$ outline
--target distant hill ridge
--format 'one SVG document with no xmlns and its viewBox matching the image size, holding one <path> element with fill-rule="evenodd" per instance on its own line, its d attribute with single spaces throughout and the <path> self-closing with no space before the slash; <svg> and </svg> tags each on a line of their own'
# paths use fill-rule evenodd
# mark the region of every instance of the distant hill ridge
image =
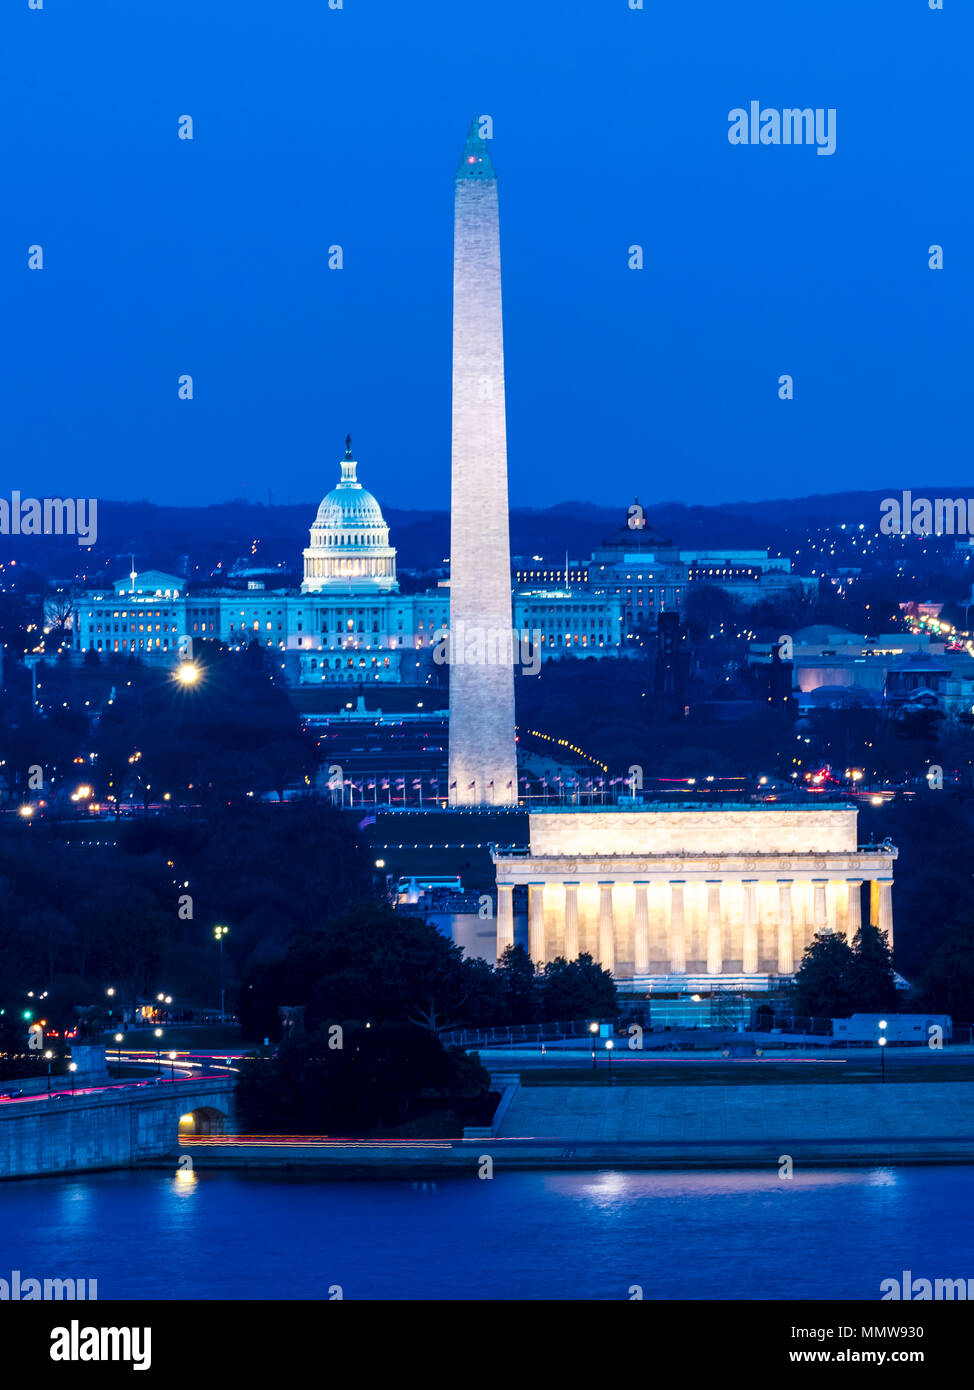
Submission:
<svg viewBox="0 0 974 1390">
<path fill-rule="evenodd" d="M 227 572 L 237 559 L 248 556 L 254 568 L 283 565 L 297 573 L 318 501 L 274 505 L 234 498 L 204 506 L 167 506 L 146 501 L 99 501 L 97 543 L 92 553 L 80 552 L 74 537 L 0 537 L 0 555 L 63 578 L 82 573 L 92 582 L 106 582 L 128 572 L 130 554 L 135 553 L 137 569 L 157 568 L 201 579 L 220 563 Z M 835 524 L 878 526 L 881 500 L 901 490 L 862 490 L 751 502 L 727 502 L 708 506 L 640 499 L 656 532 L 683 547 L 789 548 L 794 532 Z M 553 566 L 563 564 L 566 549 L 572 559 L 585 559 L 596 545 L 624 529 L 631 497 L 613 507 L 569 499 L 544 507 L 514 507 L 511 512 L 511 553 L 528 561 L 537 554 Z M 440 568 L 449 552 L 449 515 L 446 510 L 383 508 L 402 570 Z M 967 487 L 913 485 L 915 497 L 967 497 Z"/>
</svg>

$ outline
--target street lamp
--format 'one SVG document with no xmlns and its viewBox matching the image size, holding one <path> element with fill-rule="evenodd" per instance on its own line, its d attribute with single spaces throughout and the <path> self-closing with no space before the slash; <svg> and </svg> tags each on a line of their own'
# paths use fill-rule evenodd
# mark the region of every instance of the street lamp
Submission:
<svg viewBox="0 0 974 1390">
<path fill-rule="evenodd" d="M 879 1021 L 879 1026 L 881 1033 L 879 1041 L 881 1060 L 881 1082 L 885 1084 L 885 1048 L 887 1044 L 887 1038 L 884 1031 L 888 1025 L 886 1019 Z"/>
<path fill-rule="evenodd" d="M 71 1075 L 72 1091 L 72 1097 L 75 1093 L 75 1074 L 77 1070 L 77 1064 L 73 1061 L 68 1065 L 68 1069 Z"/>
<path fill-rule="evenodd" d="M 161 1050 L 159 1047 L 157 1041 L 157 1075 L 161 1075 Z M 163 1035 L 163 1031 L 160 1027 L 153 1030 L 156 1040 L 161 1039 Z"/>
<path fill-rule="evenodd" d="M 596 1069 L 597 1064 L 596 1059 L 596 1036 L 600 1027 L 596 1021 L 589 1024 L 589 1030 L 592 1035 L 592 1068 Z"/>
<path fill-rule="evenodd" d="M 608 1083 L 611 1087 L 612 1083 L 611 1058 L 612 1056 L 613 1043 L 612 1039 L 607 1039 L 605 1043 L 608 1061 Z"/>
<path fill-rule="evenodd" d="M 174 1065 L 177 1054 L 175 1051 L 170 1051 L 169 1056 L 171 1067 L 171 1082 L 174 1082 Z"/>
<path fill-rule="evenodd" d="M 199 682 L 201 675 L 201 669 L 193 661 L 183 661 L 176 667 L 175 678 L 183 687 L 190 687 L 195 685 Z"/>
<path fill-rule="evenodd" d="M 229 927 L 222 925 L 218 925 L 214 927 L 214 937 L 218 942 L 220 949 L 220 982 L 221 1004 L 221 1021 L 225 1012 L 225 996 L 224 979 L 223 956 L 223 942 L 225 937 L 229 932 Z"/>
<path fill-rule="evenodd" d="M 120 1079 L 120 1045 L 123 1040 L 124 1036 L 121 1032 L 117 1032 L 114 1036 L 117 1046 L 117 1067 Z"/>
<path fill-rule="evenodd" d="M 53 1052 L 49 1050 L 44 1052 L 44 1057 L 48 1064 L 47 1073 L 47 1090 L 49 1094 L 51 1091 L 51 1081 Z"/>
</svg>

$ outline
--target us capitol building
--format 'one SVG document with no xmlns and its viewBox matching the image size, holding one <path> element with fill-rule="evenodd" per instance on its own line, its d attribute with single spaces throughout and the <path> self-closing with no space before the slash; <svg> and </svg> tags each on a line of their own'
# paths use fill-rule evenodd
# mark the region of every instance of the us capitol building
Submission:
<svg viewBox="0 0 974 1390">
<path fill-rule="evenodd" d="M 133 572 L 107 590 L 86 590 L 77 599 L 71 622 L 72 653 L 79 661 L 86 652 L 134 654 L 139 658 L 171 663 L 192 654 L 194 642 L 217 639 L 236 649 L 255 641 L 278 652 L 287 681 L 296 685 L 331 683 L 421 683 L 433 659 L 433 648 L 449 625 L 449 585 L 425 593 L 401 594 L 396 573 L 396 555 L 378 500 L 360 483 L 349 437 L 337 485 L 321 500 L 303 555 L 303 581 L 299 590 L 266 590 L 262 581 L 251 581 L 246 589 L 187 590 L 184 578 L 158 571 Z M 567 654 L 593 656 L 617 655 L 623 644 L 623 605 L 616 598 L 549 586 L 520 589 L 514 596 L 513 626 L 537 633 L 540 652 L 545 657 Z"/>
</svg>

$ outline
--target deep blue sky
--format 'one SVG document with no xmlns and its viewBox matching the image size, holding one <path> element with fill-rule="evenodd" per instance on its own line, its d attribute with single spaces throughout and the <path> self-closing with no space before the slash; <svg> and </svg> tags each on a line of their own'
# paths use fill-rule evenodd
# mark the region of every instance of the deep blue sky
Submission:
<svg viewBox="0 0 974 1390">
<path fill-rule="evenodd" d="M 500 182 L 512 502 L 542 506 L 573 497 L 620 507 L 632 498 L 702 502 L 971 479 L 972 214 L 970 76 L 974 37 L 971 0 L 947 0 L 941 14 L 921 0 L 647 0 L 641 13 L 613 0 L 347 0 L 337 13 L 318 0 L 46 0 L 42 12 L 5 0 L 0 25 L 0 103 L 3 137 L 1 444 L 6 490 L 178 502 L 316 499 L 334 484 L 345 431 L 351 430 L 365 483 L 388 505 L 445 507 L 449 492 L 452 179 L 471 115 L 490 113 Z M 757 98 L 765 106 L 837 107 L 837 153 L 823 158 L 810 148 L 736 148 L 727 143 L 728 110 Z M 779 373 L 795 375 L 796 401 L 777 400 Z M 928 271 L 926 247 L 944 243 L 946 270 Z M 177 401 L 176 379 L 193 373 L 196 401 Z M 46 269 L 26 270 L 29 244 L 44 244 Z M 644 245 L 646 269 L 626 268 L 630 243 Z M 344 246 L 345 269 L 327 270 L 326 247 Z M 182 113 L 195 120 L 193 143 L 175 138 Z"/>
</svg>

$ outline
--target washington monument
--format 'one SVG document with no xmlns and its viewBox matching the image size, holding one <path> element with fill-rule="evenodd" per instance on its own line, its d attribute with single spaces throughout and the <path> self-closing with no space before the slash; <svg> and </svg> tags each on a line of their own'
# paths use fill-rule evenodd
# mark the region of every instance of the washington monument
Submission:
<svg viewBox="0 0 974 1390">
<path fill-rule="evenodd" d="M 474 119 L 466 140 L 455 182 L 450 615 L 450 633 L 470 638 L 462 661 L 451 660 L 449 682 L 449 798 L 451 805 L 517 805 L 513 662 L 510 656 L 512 617 L 499 226 L 497 180 L 479 118 Z"/>
</svg>

